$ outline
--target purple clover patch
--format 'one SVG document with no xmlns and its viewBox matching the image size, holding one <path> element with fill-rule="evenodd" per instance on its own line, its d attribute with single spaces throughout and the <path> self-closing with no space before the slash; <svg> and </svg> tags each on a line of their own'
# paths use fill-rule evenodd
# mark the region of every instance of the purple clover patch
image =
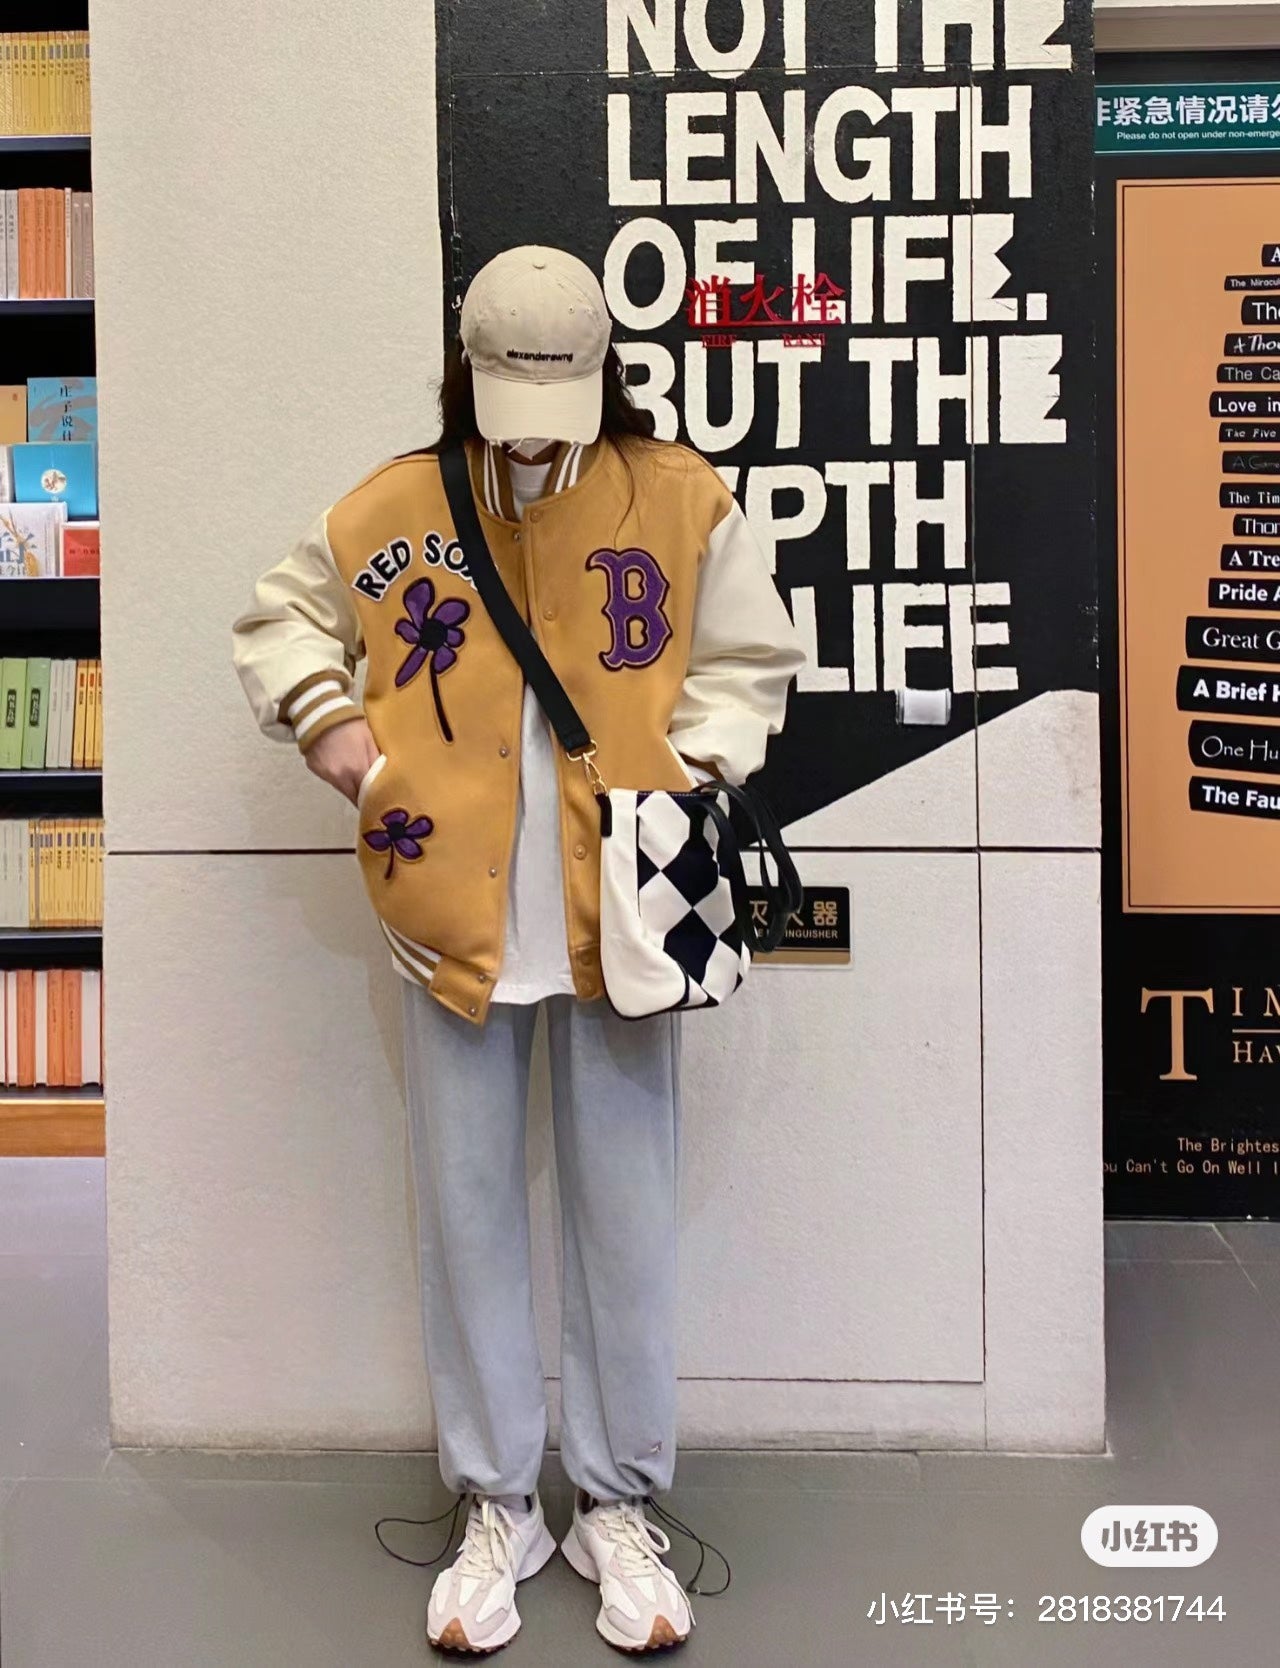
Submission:
<svg viewBox="0 0 1280 1668">
<path fill-rule="evenodd" d="M 394 629 L 398 637 L 413 646 L 395 675 L 395 686 L 402 689 L 429 663 L 429 678 L 437 718 L 443 739 L 452 743 L 453 735 L 444 711 L 439 690 L 439 676 L 454 665 L 465 640 L 462 624 L 469 616 L 470 606 L 465 600 L 454 598 L 443 599 L 433 610 L 435 591 L 430 578 L 421 578 L 408 587 L 403 596 L 406 616 L 397 621 Z"/>
<path fill-rule="evenodd" d="M 408 862 L 423 856 L 422 842 L 433 832 L 434 823 L 428 816 L 420 816 L 410 820 L 409 813 L 402 808 L 395 808 L 385 813 L 382 818 L 383 827 L 363 833 L 362 837 L 367 845 L 376 852 L 387 851 L 390 855 L 384 878 L 391 879 L 397 854 Z"/>
</svg>

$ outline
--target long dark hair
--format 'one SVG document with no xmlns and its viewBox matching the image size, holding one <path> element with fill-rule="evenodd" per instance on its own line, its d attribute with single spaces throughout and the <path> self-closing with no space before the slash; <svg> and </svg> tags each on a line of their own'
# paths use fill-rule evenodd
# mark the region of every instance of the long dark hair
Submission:
<svg viewBox="0 0 1280 1668">
<path fill-rule="evenodd" d="M 455 337 L 446 351 L 439 395 L 441 435 L 428 450 L 437 451 L 446 445 L 478 437 L 471 373 L 462 356 L 462 338 Z M 604 360 L 601 435 L 624 449 L 628 441 L 653 439 L 654 434 L 653 414 L 635 407 L 629 394 L 623 364 L 615 348 L 611 344 Z"/>
</svg>

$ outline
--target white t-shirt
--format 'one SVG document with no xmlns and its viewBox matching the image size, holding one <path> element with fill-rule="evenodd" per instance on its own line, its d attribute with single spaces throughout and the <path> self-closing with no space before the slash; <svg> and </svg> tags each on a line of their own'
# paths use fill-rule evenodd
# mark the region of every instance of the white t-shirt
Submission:
<svg viewBox="0 0 1280 1668">
<path fill-rule="evenodd" d="M 509 881 L 503 962 L 492 1000 L 524 1005 L 554 994 L 575 994 L 568 953 L 559 822 L 559 795 L 552 733 L 535 696 L 526 684 L 523 697 L 519 799 Z M 517 514 L 522 517 L 527 504 L 543 496 L 551 463 L 523 463 L 508 455 L 510 481 Z"/>
</svg>

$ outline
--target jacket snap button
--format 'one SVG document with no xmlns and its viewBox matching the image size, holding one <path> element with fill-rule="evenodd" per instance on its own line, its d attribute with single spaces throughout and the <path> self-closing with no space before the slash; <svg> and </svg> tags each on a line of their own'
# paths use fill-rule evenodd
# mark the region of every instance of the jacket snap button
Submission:
<svg viewBox="0 0 1280 1668">
<path fill-rule="evenodd" d="M 488 983 L 488 975 L 482 972 L 477 975 L 477 980 L 482 986 Z"/>
<path fill-rule="evenodd" d="M 529 517 L 532 522 L 538 522 L 541 518 L 542 511 L 535 509 L 529 512 Z"/>
<path fill-rule="evenodd" d="M 477 1005 L 471 1004 L 468 1008 L 468 1014 L 473 1017 L 477 1015 L 478 1011 Z"/>
<path fill-rule="evenodd" d="M 505 758 L 509 756 L 509 748 L 505 745 L 501 745 L 499 748 L 499 756 Z"/>
<path fill-rule="evenodd" d="M 587 847 L 580 843 L 574 846 L 574 856 L 579 859 L 584 859 L 587 854 Z"/>
<path fill-rule="evenodd" d="M 488 871 L 490 878 L 496 878 L 499 872 L 497 866 L 490 866 Z"/>
<path fill-rule="evenodd" d="M 516 531 L 513 535 L 513 541 L 517 543 L 521 542 L 521 535 L 519 531 Z"/>
<path fill-rule="evenodd" d="M 546 607 L 543 611 L 543 618 L 549 621 L 555 619 L 556 615 L 555 609 L 551 607 Z"/>
</svg>

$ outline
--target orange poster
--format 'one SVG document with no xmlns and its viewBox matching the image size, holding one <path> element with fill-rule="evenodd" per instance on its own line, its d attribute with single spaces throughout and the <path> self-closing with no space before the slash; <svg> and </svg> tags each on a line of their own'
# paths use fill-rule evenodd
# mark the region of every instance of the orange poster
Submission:
<svg viewBox="0 0 1280 1668">
<path fill-rule="evenodd" d="M 1120 180 L 1117 185 L 1118 519 L 1124 909 L 1152 913 L 1280 913 L 1280 179 Z"/>
</svg>

